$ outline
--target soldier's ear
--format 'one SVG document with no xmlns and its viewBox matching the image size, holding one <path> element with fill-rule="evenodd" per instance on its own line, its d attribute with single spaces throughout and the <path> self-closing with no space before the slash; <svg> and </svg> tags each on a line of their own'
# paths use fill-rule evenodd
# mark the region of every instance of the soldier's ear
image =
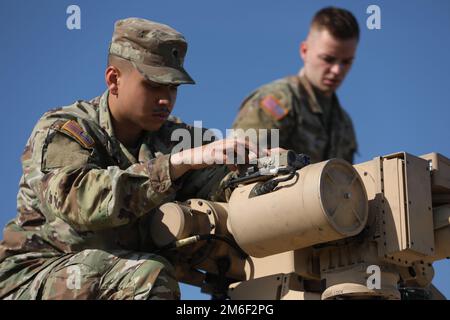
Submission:
<svg viewBox="0 0 450 320">
<path fill-rule="evenodd" d="M 118 91 L 119 79 L 120 72 L 116 67 L 112 66 L 108 66 L 105 72 L 105 79 L 109 92 L 114 95 L 118 95 Z"/>
<path fill-rule="evenodd" d="M 302 41 L 304 42 L 301 42 L 299 49 L 300 57 L 301 57 L 303 61 L 305 61 L 306 55 L 308 48 L 308 46 L 307 41 Z"/>
</svg>

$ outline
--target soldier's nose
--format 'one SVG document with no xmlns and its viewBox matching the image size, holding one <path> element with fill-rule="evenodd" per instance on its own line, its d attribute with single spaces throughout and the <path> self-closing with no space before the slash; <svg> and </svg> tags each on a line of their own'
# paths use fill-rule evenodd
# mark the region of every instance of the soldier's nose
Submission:
<svg viewBox="0 0 450 320">
<path fill-rule="evenodd" d="M 343 68 L 341 64 L 337 63 L 333 65 L 330 70 L 331 70 L 331 72 L 337 75 L 338 75 L 342 72 Z"/>
<path fill-rule="evenodd" d="M 166 106 L 170 105 L 170 100 L 165 98 L 161 99 L 159 99 L 158 102 L 159 105 L 168 105 Z"/>
</svg>

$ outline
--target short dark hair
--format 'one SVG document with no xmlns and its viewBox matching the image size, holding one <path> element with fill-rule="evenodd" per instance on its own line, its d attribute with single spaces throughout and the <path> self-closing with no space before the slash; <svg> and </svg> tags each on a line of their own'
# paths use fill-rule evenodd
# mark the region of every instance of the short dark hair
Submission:
<svg viewBox="0 0 450 320">
<path fill-rule="evenodd" d="M 357 21 L 353 14 L 348 10 L 335 7 L 325 7 L 316 13 L 312 20 L 311 25 L 311 29 L 315 28 L 319 30 L 326 29 L 334 37 L 341 40 L 355 39 L 359 40 L 360 29 Z"/>
</svg>

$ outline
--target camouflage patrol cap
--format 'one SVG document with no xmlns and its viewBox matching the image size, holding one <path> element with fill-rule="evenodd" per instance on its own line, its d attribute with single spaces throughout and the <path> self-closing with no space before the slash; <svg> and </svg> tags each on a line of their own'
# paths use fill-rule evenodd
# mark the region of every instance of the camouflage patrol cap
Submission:
<svg viewBox="0 0 450 320">
<path fill-rule="evenodd" d="M 129 60 L 140 73 L 148 80 L 162 84 L 195 84 L 194 80 L 188 74 L 183 67 L 184 58 L 187 50 L 187 43 L 183 35 L 172 28 L 166 25 L 139 18 L 129 18 L 116 21 L 113 35 L 109 50 L 110 54 Z"/>
</svg>

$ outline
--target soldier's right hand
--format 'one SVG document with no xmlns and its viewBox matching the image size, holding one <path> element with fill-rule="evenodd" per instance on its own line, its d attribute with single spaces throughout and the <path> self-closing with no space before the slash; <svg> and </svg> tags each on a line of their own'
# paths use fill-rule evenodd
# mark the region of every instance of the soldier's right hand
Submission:
<svg viewBox="0 0 450 320">
<path fill-rule="evenodd" d="M 234 137 L 217 141 L 198 147 L 181 151 L 171 155 L 170 160 L 171 169 L 170 171 L 172 180 L 175 180 L 191 169 L 192 170 L 201 169 L 209 166 L 226 164 L 233 170 L 235 170 L 237 165 L 243 164 L 247 164 L 259 157 L 267 156 L 269 152 L 265 149 L 258 149 L 250 140 Z"/>
</svg>

